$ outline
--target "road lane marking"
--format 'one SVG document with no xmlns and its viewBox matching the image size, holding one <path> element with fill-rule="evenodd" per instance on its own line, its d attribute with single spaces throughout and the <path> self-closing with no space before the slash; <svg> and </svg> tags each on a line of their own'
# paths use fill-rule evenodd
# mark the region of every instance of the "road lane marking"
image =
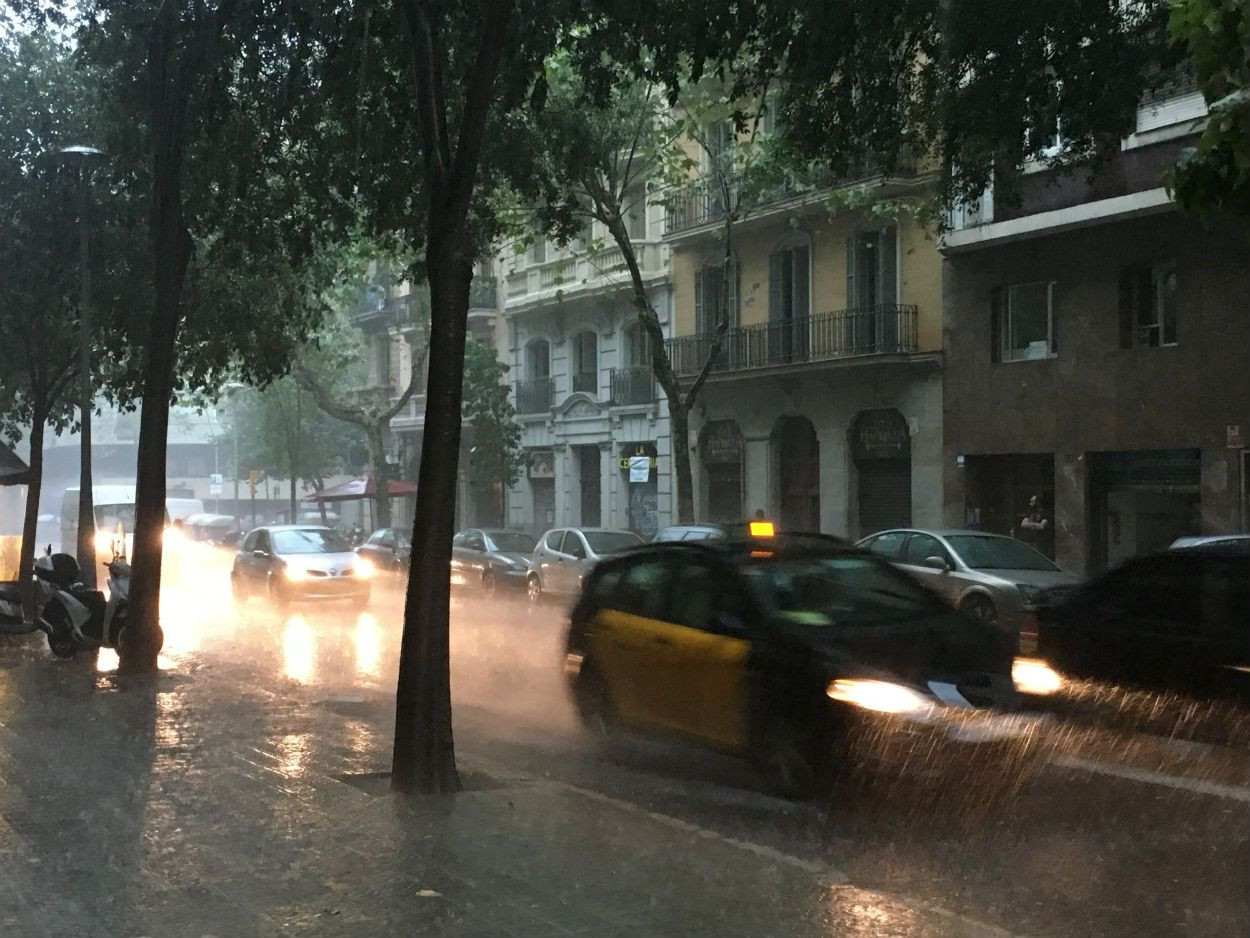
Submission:
<svg viewBox="0 0 1250 938">
<path fill-rule="evenodd" d="M 1052 764 L 1063 767 L 1194 793 L 1207 795 L 1250 804 L 1250 788 L 1212 782 L 1111 763 L 1068 756 L 1051 759 Z"/>
</svg>

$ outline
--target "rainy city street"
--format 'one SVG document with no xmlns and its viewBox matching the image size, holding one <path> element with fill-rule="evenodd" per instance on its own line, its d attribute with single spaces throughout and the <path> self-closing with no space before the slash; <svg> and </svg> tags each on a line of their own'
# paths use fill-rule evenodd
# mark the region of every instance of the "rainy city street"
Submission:
<svg viewBox="0 0 1250 938">
<path fill-rule="evenodd" d="M 580 730 L 563 686 L 563 618 L 557 605 L 532 611 L 523 599 L 455 597 L 451 633 L 456 742 L 467 789 L 515 786 L 577 796 L 587 817 L 615 826 L 649 825 L 659 870 L 676 860 L 662 842 L 714 843 L 731 862 L 814 878 L 832 890 L 815 935 L 1233 935 L 1250 918 L 1250 843 L 1241 835 L 1250 819 L 1250 747 L 1238 712 L 1083 687 L 1073 691 L 1034 742 L 1036 758 L 1012 766 L 976 757 L 913 753 L 888 767 L 863 768 L 811 803 L 792 803 L 765 794 L 745 763 L 678 743 L 633 739 L 608 750 Z M 365 784 L 388 765 L 400 616 L 398 592 L 379 587 L 368 610 L 358 614 L 328 606 L 277 614 L 258 600 L 236 609 L 225 580 L 229 555 L 193 545 L 180 568 L 197 572 L 164 592 L 166 643 L 157 705 L 153 774 L 178 750 L 177 726 L 187 724 L 196 687 L 223 680 L 287 713 L 314 712 L 318 720 L 293 733 L 270 733 L 267 758 L 282 795 L 298 799 L 304 786 L 329 786 L 324 753 L 350 751 L 349 771 Z M 89 663 L 56 661 L 34 640 L 20 660 L 8 649 L 0 680 L 39 680 L 32 672 L 79 674 Z M 95 665 L 94 694 L 136 694 L 113 674 L 117 659 L 104 650 Z M 691 924 L 663 903 L 654 906 L 656 934 L 684 934 Z M 167 778 L 148 791 L 175 789 L 178 779 Z M 20 837 L 19 817 L 6 817 Z M 701 876 L 689 868 L 671 874 Z"/>
</svg>

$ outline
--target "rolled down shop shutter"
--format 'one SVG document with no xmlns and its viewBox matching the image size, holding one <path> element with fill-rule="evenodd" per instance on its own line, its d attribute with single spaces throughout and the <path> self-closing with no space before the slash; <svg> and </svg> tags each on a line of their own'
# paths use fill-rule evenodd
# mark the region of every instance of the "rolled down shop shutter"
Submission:
<svg viewBox="0 0 1250 938">
<path fill-rule="evenodd" d="M 910 527 L 912 517 L 911 494 L 911 471 L 910 460 L 900 459 L 866 461 L 858 466 L 858 488 L 859 532 L 861 537 L 886 529 Z"/>
</svg>

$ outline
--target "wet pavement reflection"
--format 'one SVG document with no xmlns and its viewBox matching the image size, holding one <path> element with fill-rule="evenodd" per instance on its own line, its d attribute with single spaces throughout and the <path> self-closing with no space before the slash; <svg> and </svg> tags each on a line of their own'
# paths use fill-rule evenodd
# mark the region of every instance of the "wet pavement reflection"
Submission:
<svg viewBox="0 0 1250 938">
<path fill-rule="evenodd" d="M 1004 934 L 1137 936 L 1250 934 L 1250 718 L 1240 708 L 1090 685 L 1073 685 L 1055 714 L 1039 725 L 1023 759 L 1008 764 L 971 746 L 956 760 L 919 750 L 880 752 L 840 778 L 836 787 L 814 803 L 794 804 L 765 795 L 744 762 L 688 746 L 639 739 L 605 752 L 578 729 L 562 680 L 564 611 L 557 606 L 531 609 L 520 596 L 495 600 L 460 594 L 453 599 L 452 658 L 457 743 L 464 760 L 499 775 L 539 779 L 645 816 L 689 837 L 707 837 L 799 869 L 819 869 L 829 885 L 817 912 L 825 934 L 845 936 Z M 169 584 L 162 598 L 167 645 L 161 662 L 171 678 L 226 668 L 256 692 L 314 707 L 343 720 L 337 756 L 360 773 L 386 769 L 402 616 L 402 594 L 379 583 L 367 611 L 355 613 L 341 607 L 298 607 L 281 614 L 258 600 L 236 607 L 227 589 L 230 555 L 189 545 L 181 582 Z M 273 725 L 265 752 L 256 756 L 277 785 L 326 778 L 315 730 L 293 716 L 289 725 Z M 102 651 L 93 668 L 107 682 L 117 659 Z M 178 720 L 158 711 L 155 734 L 177 733 Z"/>
</svg>

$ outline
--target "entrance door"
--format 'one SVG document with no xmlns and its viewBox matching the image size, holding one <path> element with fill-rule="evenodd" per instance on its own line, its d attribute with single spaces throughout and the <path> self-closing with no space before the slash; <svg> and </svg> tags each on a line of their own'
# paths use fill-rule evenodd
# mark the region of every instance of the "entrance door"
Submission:
<svg viewBox="0 0 1250 938">
<path fill-rule="evenodd" d="M 577 450 L 580 490 L 580 524 L 585 527 L 601 527 L 601 482 L 600 451 L 598 446 L 579 446 Z"/>
<path fill-rule="evenodd" d="M 861 412 L 853 423 L 851 433 L 852 454 L 858 475 L 858 499 L 859 536 L 863 537 L 885 529 L 904 528 L 911 526 L 911 479 L 910 434 L 906 419 L 896 409 L 879 409 Z"/>
<path fill-rule="evenodd" d="M 784 417 L 774 435 L 774 446 L 777 447 L 780 485 L 780 522 L 783 531 L 814 532 L 819 531 L 819 446 L 812 422 L 804 417 Z"/>
<path fill-rule="evenodd" d="M 552 527 L 554 523 L 555 507 L 555 488 L 554 479 L 548 478 L 531 479 L 534 516 L 533 525 L 535 535 L 540 535 Z"/>
</svg>

